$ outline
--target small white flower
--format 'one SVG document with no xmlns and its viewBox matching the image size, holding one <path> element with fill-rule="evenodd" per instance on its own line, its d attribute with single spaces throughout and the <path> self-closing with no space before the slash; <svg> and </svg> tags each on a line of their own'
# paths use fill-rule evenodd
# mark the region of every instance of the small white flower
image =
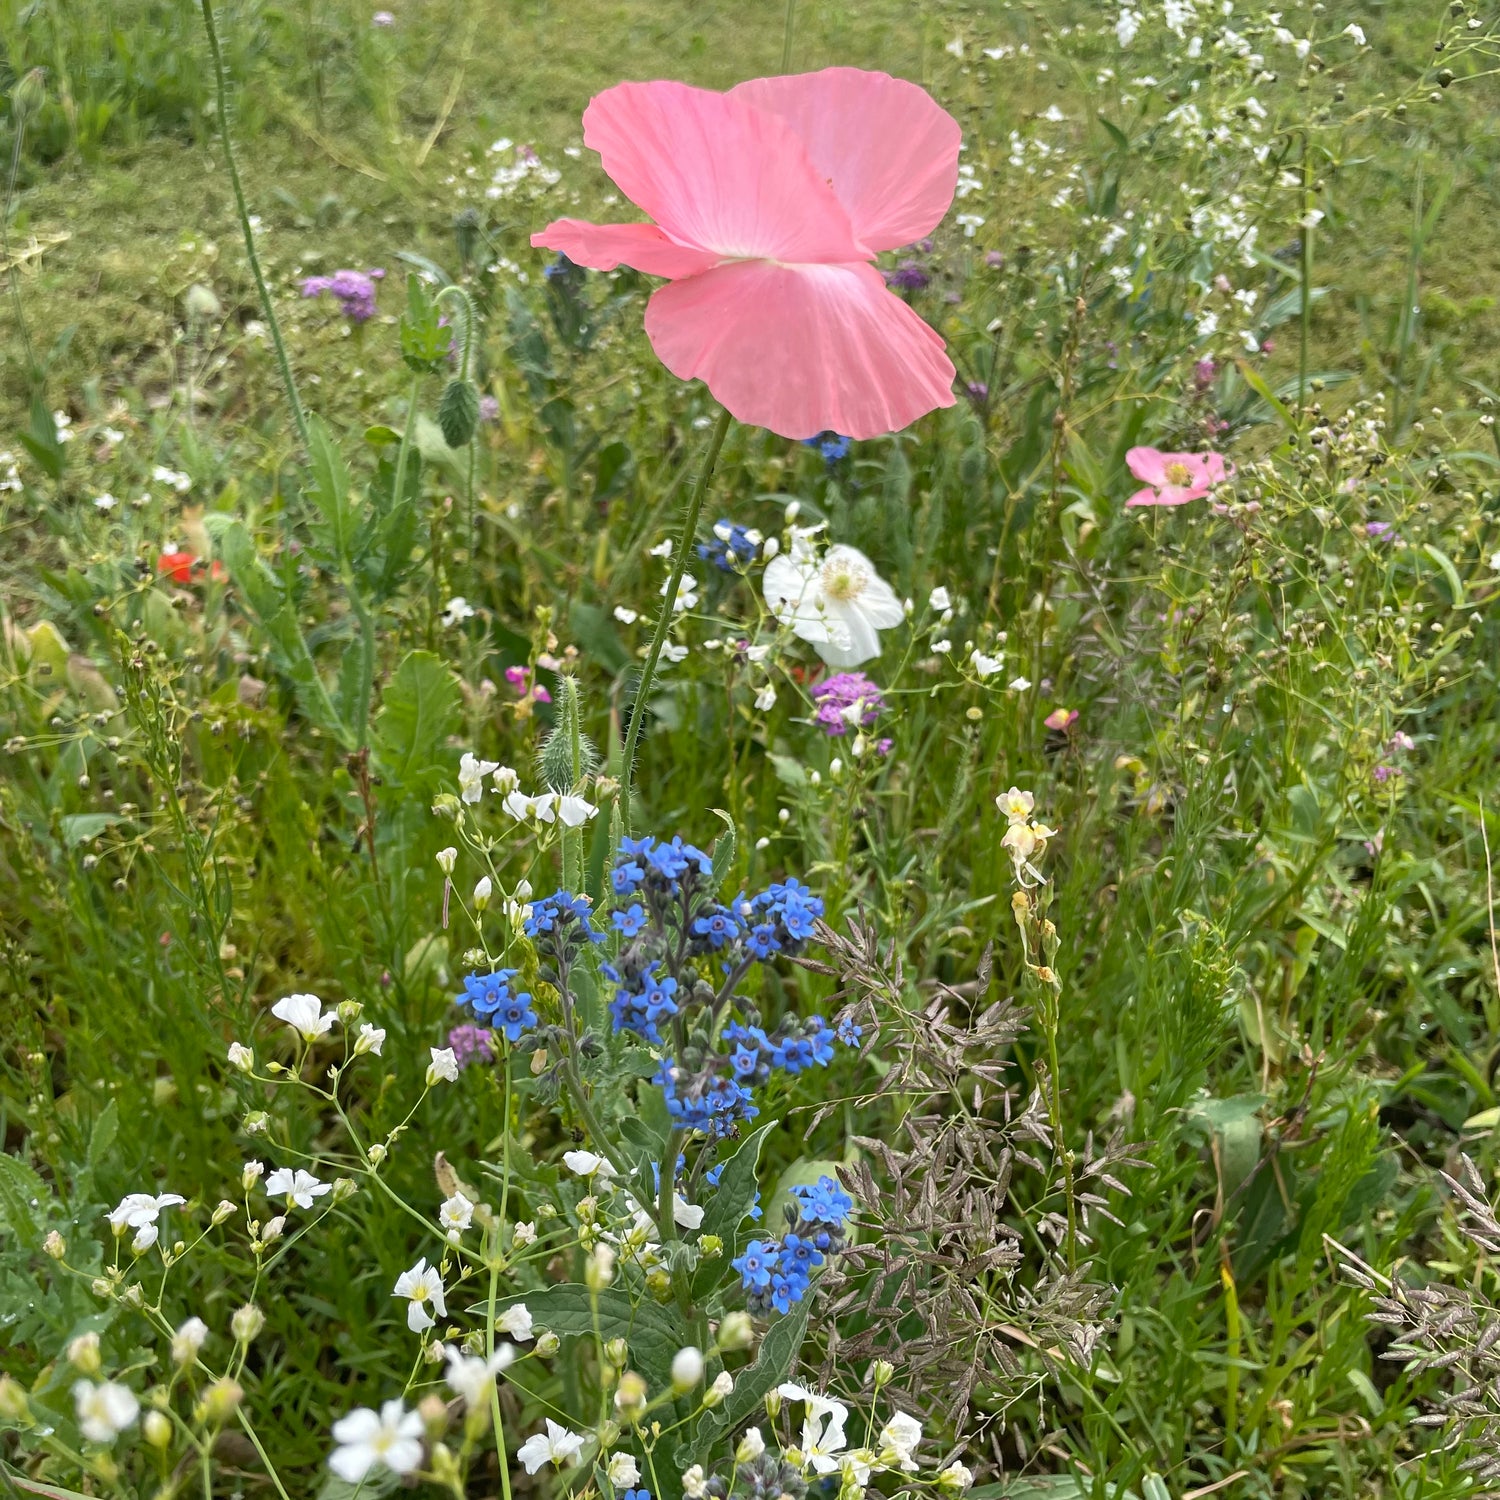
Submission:
<svg viewBox="0 0 1500 1500">
<path fill-rule="evenodd" d="M 1325 217 L 1325 213 L 1321 210 L 1313 209 L 1302 215 L 1298 222 L 1303 228 L 1310 230 L 1315 228 Z"/>
<path fill-rule="evenodd" d="M 455 867 L 458 850 L 454 847 L 450 846 L 438 852 L 435 858 L 441 871 L 446 875 L 451 875 Z"/>
<path fill-rule="evenodd" d="M 952 641 L 948 638 L 932 641 L 931 650 L 936 654 L 946 654 L 952 651 Z"/>
<path fill-rule="evenodd" d="M 1012 691 L 1021 692 L 1028 691 L 1032 684 L 1029 679 L 1023 676 L 1018 676 L 1010 682 L 1008 686 Z"/>
<path fill-rule="evenodd" d="M 748 1463 L 761 1456 L 765 1451 L 765 1443 L 759 1427 L 753 1426 L 744 1431 L 735 1453 L 736 1462 L 743 1464 Z"/>
<path fill-rule="evenodd" d="M 137 1255 L 142 1254 L 156 1243 L 159 1233 L 156 1223 L 152 1223 L 143 1226 L 137 1230 L 132 1240 L 132 1252 Z"/>
<path fill-rule="evenodd" d="M 280 999 L 272 1006 L 271 1013 L 298 1032 L 309 1043 L 328 1033 L 337 1017 L 335 1009 L 324 1010 L 320 998 L 310 993 L 296 993 Z"/>
<path fill-rule="evenodd" d="M 1366 35 L 1362 27 L 1355 23 L 1350 23 L 1344 30 L 1342 35 L 1352 38 L 1359 47 L 1368 46 Z"/>
<path fill-rule="evenodd" d="M 952 604 L 951 598 L 947 589 L 940 586 L 933 589 L 929 596 L 929 608 L 936 613 L 941 613 L 951 608 Z"/>
<path fill-rule="evenodd" d="M 727 1371 L 721 1371 L 710 1385 L 710 1394 L 722 1401 L 732 1393 L 734 1388 L 734 1381 L 732 1375 Z"/>
<path fill-rule="evenodd" d="M 378 1413 L 370 1408 L 357 1408 L 333 1424 L 331 1431 L 337 1446 L 329 1461 L 329 1467 L 337 1477 L 352 1485 L 360 1485 L 374 1468 L 383 1467 L 398 1475 L 411 1474 L 421 1466 L 424 1425 L 420 1413 L 406 1411 L 400 1398 L 385 1401 Z"/>
<path fill-rule="evenodd" d="M 80 1380 L 72 1388 L 80 1431 L 89 1441 L 110 1444 L 127 1428 L 135 1422 L 139 1413 L 139 1403 L 134 1393 L 127 1387 L 116 1382 Z"/>
<path fill-rule="evenodd" d="M 324 1183 L 305 1170 L 282 1167 L 275 1170 L 267 1177 L 265 1186 L 268 1196 L 277 1197 L 285 1195 L 288 1208 L 294 1205 L 306 1209 L 313 1208 L 315 1198 L 331 1192 L 331 1184 Z"/>
<path fill-rule="evenodd" d="M 244 1163 L 241 1174 L 242 1189 L 248 1193 L 254 1185 L 264 1174 L 265 1169 L 263 1163 L 257 1160 L 252 1160 Z"/>
<path fill-rule="evenodd" d="M 254 1069 L 254 1053 L 250 1048 L 237 1041 L 230 1044 L 227 1055 L 229 1063 L 240 1071 L 248 1073 Z"/>
<path fill-rule="evenodd" d="M 697 593 L 697 580 L 685 574 L 679 581 L 676 596 L 672 606 L 673 612 L 681 612 L 695 608 L 700 599 Z M 670 582 L 670 578 L 663 583 L 660 593 L 665 597 Z"/>
<path fill-rule="evenodd" d="M 897 1411 L 878 1435 L 881 1458 L 889 1462 L 895 1462 L 904 1472 L 913 1473 L 919 1469 L 914 1457 L 915 1449 L 922 1439 L 923 1431 L 921 1422 L 906 1413 Z"/>
<path fill-rule="evenodd" d="M 625 606 L 616 606 L 613 611 L 614 618 L 621 623 L 627 625 L 633 624 L 639 617 L 638 612 Z"/>
<path fill-rule="evenodd" d="M 707 1477 L 702 1466 L 696 1464 L 682 1473 L 681 1477 L 683 1494 L 690 1500 L 702 1500 L 707 1492 L 706 1481 Z"/>
<path fill-rule="evenodd" d="M 286 1221 L 285 1215 L 272 1217 L 264 1226 L 259 1234 L 262 1245 L 268 1245 L 279 1239 L 284 1232 Z"/>
<path fill-rule="evenodd" d="M 704 1207 L 688 1203 L 681 1194 L 674 1193 L 673 1218 L 678 1227 L 696 1231 L 701 1226 L 705 1212 Z"/>
<path fill-rule="evenodd" d="M 446 627 L 452 627 L 474 616 L 474 610 L 462 596 L 454 596 L 448 602 L 440 617 L 442 624 Z"/>
<path fill-rule="evenodd" d="M 505 797 L 503 805 L 506 812 L 518 821 L 532 821 L 542 823 L 552 823 L 556 819 L 558 798 L 556 793 L 548 792 L 531 796 L 514 789 Z"/>
<path fill-rule="evenodd" d="M 611 1484 L 618 1489 L 630 1488 L 638 1484 L 641 1476 L 637 1461 L 633 1455 L 625 1452 L 617 1452 L 610 1457 L 606 1472 Z"/>
<path fill-rule="evenodd" d="M 408 1299 L 407 1319 L 409 1330 L 420 1333 L 435 1325 L 435 1318 L 427 1312 L 426 1304 L 430 1301 L 437 1316 L 446 1317 L 446 1309 L 443 1283 L 436 1267 L 429 1267 L 424 1257 L 397 1278 L 392 1296 Z"/>
<path fill-rule="evenodd" d="M 112 494 L 105 492 L 96 497 L 93 501 L 94 506 L 99 510 L 106 513 L 115 509 L 119 502 Z"/>
<path fill-rule="evenodd" d="M 152 477 L 155 482 L 168 485 L 179 493 L 183 493 L 192 487 L 192 480 L 190 476 L 179 471 L 175 471 L 165 466 L 158 465 L 153 468 Z"/>
<path fill-rule="evenodd" d="M 461 759 L 458 774 L 461 799 L 466 803 L 477 804 L 482 800 L 484 778 L 499 768 L 499 763 L 479 759 L 470 752 L 465 752 Z"/>
<path fill-rule="evenodd" d="M 439 1221 L 450 1238 L 454 1238 L 463 1231 L 469 1228 L 473 1218 L 474 1205 L 462 1192 L 457 1192 L 442 1202 L 439 1211 Z"/>
<path fill-rule="evenodd" d="M 649 549 L 648 555 L 655 557 L 667 558 L 671 556 L 673 548 L 673 542 L 671 538 L 667 538 L 657 545 Z"/>
<path fill-rule="evenodd" d="M 490 877 L 484 875 L 476 883 L 473 891 L 472 898 L 476 911 L 482 912 L 488 905 L 493 889 Z"/>
<path fill-rule="evenodd" d="M 997 796 L 995 800 L 998 810 L 1004 814 L 1010 824 L 1024 823 L 1029 820 L 1035 806 L 1035 799 L 1033 793 L 1012 786 L 1005 792 Z"/>
<path fill-rule="evenodd" d="M 534 1327 L 532 1315 L 523 1301 L 513 1304 L 500 1313 L 495 1322 L 496 1329 L 519 1342 L 526 1342 L 532 1340 Z"/>
<path fill-rule="evenodd" d="M 679 1390 L 685 1391 L 695 1386 L 703 1379 L 705 1365 L 703 1353 L 696 1346 L 687 1346 L 678 1350 L 671 1361 L 671 1378 L 673 1386 Z"/>
<path fill-rule="evenodd" d="M 456 1082 L 459 1075 L 459 1069 L 455 1053 L 452 1048 L 444 1048 L 430 1047 L 431 1062 L 427 1074 L 427 1083 L 429 1087 L 440 1081 L 447 1082 Z"/>
<path fill-rule="evenodd" d="M 687 657 L 690 648 L 686 645 L 668 641 L 664 641 L 661 650 L 661 658 L 672 664 L 678 664 Z"/>
<path fill-rule="evenodd" d="M 599 809 L 582 797 L 570 795 L 560 795 L 557 800 L 556 809 L 558 820 L 567 827 L 577 827 L 594 817 Z"/>
<path fill-rule="evenodd" d="M 535 1223 L 530 1221 L 523 1221 L 515 1224 L 513 1229 L 512 1238 L 513 1247 L 519 1249 L 535 1243 L 537 1236 Z"/>
<path fill-rule="evenodd" d="M 519 786 L 519 774 L 510 766 L 500 765 L 494 771 L 491 779 L 495 792 L 503 797 L 515 791 Z"/>
<path fill-rule="evenodd" d="M 594 1153 L 578 1150 L 564 1152 L 563 1160 L 569 1170 L 580 1176 L 589 1177 L 597 1173 L 602 1179 L 614 1176 L 614 1170 L 606 1159 Z"/>
<path fill-rule="evenodd" d="M 758 711 L 767 712 L 773 708 L 777 700 L 777 693 L 774 683 L 768 681 L 756 696 L 755 706 Z"/>
<path fill-rule="evenodd" d="M 982 679 L 986 679 L 1000 671 L 1003 665 L 1003 657 L 999 655 L 989 656 L 977 648 L 971 653 L 970 661 L 977 675 Z"/>
<path fill-rule="evenodd" d="M 184 1204 L 183 1196 L 172 1194 L 155 1195 L 144 1193 L 133 1193 L 127 1195 L 107 1217 L 117 1234 L 123 1234 L 126 1229 L 136 1230 L 155 1223 L 163 1210 L 171 1206 Z"/>
<path fill-rule="evenodd" d="M 185 1365 L 193 1362 L 208 1336 L 209 1331 L 207 1325 L 201 1318 L 194 1316 L 184 1321 L 172 1336 L 171 1349 L 173 1361 L 178 1365 Z"/>
<path fill-rule="evenodd" d="M 940 1488 L 950 1493 L 961 1493 L 968 1490 L 973 1484 L 973 1472 L 961 1463 L 956 1462 L 940 1472 L 937 1477 L 936 1482 Z"/>
<path fill-rule="evenodd" d="M 439 1345 L 448 1365 L 445 1381 L 464 1400 L 466 1407 L 472 1410 L 483 1407 L 487 1401 L 496 1376 L 515 1360 L 516 1352 L 511 1344 L 501 1344 L 490 1357 L 468 1356 L 454 1346 Z"/>
<path fill-rule="evenodd" d="M 535 1434 L 519 1446 L 516 1455 L 528 1474 L 535 1474 L 547 1461 L 559 1468 L 577 1457 L 585 1441 L 584 1437 L 547 1418 L 545 1433 Z"/>
<path fill-rule="evenodd" d="M 362 1023 L 354 1048 L 355 1055 L 363 1055 L 369 1052 L 380 1056 L 386 1035 L 385 1029 L 376 1027 L 371 1023 Z"/>
</svg>

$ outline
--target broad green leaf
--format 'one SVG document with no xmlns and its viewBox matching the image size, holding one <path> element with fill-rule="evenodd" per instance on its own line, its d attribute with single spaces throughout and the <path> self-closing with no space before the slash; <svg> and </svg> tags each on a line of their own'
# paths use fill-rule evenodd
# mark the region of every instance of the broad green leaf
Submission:
<svg viewBox="0 0 1500 1500">
<path fill-rule="evenodd" d="M 90 813 L 64 816 L 60 821 L 65 846 L 70 849 L 91 841 L 108 828 L 122 821 L 118 815 L 106 813 Z"/>
<path fill-rule="evenodd" d="M 25 1245 L 34 1248 L 41 1238 L 38 1215 L 41 1205 L 51 1197 L 50 1191 L 35 1171 L 18 1157 L 0 1152 L 0 1218 Z"/>
<path fill-rule="evenodd" d="M 383 774 L 395 785 L 407 785 L 426 779 L 439 770 L 439 750 L 456 722 L 460 705 L 460 687 L 451 669 L 433 653 L 418 650 L 407 655 L 385 691 L 382 706 L 375 723 L 373 741 Z"/>
<path fill-rule="evenodd" d="M 811 1300 L 810 1292 L 790 1313 L 773 1322 L 762 1341 L 755 1360 L 735 1375 L 734 1389 L 722 1405 L 707 1412 L 699 1424 L 695 1439 L 688 1440 L 697 1455 L 706 1453 L 715 1441 L 761 1409 L 765 1396 L 792 1373 L 805 1338 Z"/>
<path fill-rule="evenodd" d="M 322 420 L 314 416 L 309 419 L 309 453 L 312 472 L 311 498 L 317 506 L 327 530 L 329 546 L 342 563 L 348 560 L 355 532 L 355 514 L 349 498 L 350 475 L 338 446 Z"/>
</svg>

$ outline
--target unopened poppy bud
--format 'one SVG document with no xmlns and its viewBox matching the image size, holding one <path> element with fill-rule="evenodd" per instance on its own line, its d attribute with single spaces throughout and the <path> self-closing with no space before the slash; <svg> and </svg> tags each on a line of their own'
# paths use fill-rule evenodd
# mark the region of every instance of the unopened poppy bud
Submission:
<svg viewBox="0 0 1500 1500">
<path fill-rule="evenodd" d="M 11 94 L 12 113 L 17 123 L 27 120 L 39 110 L 46 101 L 45 70 L 41 67 L 34 67 L 24 74 L 14 87 Z"/>
</svg>

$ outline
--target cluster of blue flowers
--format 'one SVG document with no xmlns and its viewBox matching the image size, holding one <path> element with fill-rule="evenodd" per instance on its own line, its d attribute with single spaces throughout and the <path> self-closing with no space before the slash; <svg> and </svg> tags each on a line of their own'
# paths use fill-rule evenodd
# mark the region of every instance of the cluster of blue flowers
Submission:
<svg viewBox="0 0 1500 1500">
<path fill-rule="evenodd" d="M 848 455 L 852 446 L 851 438 L 829 431 L 801 441 L 804 445 L 818 450 L 830 468 Z"/>
<path fill-rule="evenodd" d="M 854 1203 L 833 1178 L 824 1175 L 814 1184 L 790 1189 L 798 1207 L 787 1207 L 788 1231 L 780 1240 L 752 1240 L 732 1263 L 739 1272 L 750 1312 L 763 1316 L 774 1310 L 784 1315 L 807 1294 L 813 1272 L 830 1257 L 841 1252 L 847 1241 L 846 1222 Z"/>
<path fill-rule="evenodd" d="M 796 952 L 813 936 L 824 909 L 822 901 L 794 878 L 778 882 L 752 897 L 742 894 L 727 904 L 717 900 L 711 856 L 678 837 L 664 841 L 649 836 L 623 840 L 611 871 L 611 887 L 619 903 L 610 920 L 624 941 L 616 959 L 603 970 L 616 989 L 609 1008 L 616 1033 L 628 1032 L 669 1052 L 654 1075 L 675 1124 L 717 1139 L 733 1133 L 738 1122 L 756 1117 L 751 1091 L 778 1070 L 794 1074 L 832 1062 L 835 1034 L 821 1018 L 788 1017 L 769 1033 L 750 1010 L 724 1024 L 735 1001 L 735 986 L 753 964 Z M 712 958 L 725 978 L 718 988 L 704 977 L 699 962 Z M 852 1045 L 859 1031 L 843 1027 L 836 1037 Z M 706 1040 L 720 1033 L 731 1050 L 719 1051 Z"/>
<path fill-rule="evenodd" d="M 464 978 L 464 992 L 455 997 L 457 1005 L 471 1007 L 478 1021 L 502 1032 L 510 1043 L 518 1041 L 523 1033 L 535 1027 L 539 1021 L 529 992 L 512 990 L 511 984 L 518 971 L 511 969 L 499 969 L 488 974 L 472 973 Z"/>
<path fill-rule="evenodd" d="M 710 563 L 722 573 L 740 573 L 759 556 L 760 544 L 747 528 L 732 522 L 726 518 L 715 523 L 711 541 L 697 543 L 696 551 L 699 558 Z"/>
</svg>

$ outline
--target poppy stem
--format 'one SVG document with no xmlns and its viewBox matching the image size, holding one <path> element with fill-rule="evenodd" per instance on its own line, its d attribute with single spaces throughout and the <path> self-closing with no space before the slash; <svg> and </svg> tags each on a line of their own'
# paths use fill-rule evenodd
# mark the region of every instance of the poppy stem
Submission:
<svg viewBox="0 0 1500 1500">
<path fill-rule="evenodd" d="M 650 690 L 661 653 L 675 612 L 679 586 L 685 570 L 688 553 L 693 541 L 703 501 L 731 420 L 729 410 L 721 409 L 696 483 L 691 494 L 681 530 L 673 548 L 673 563 L 656 627 L 632 706 L 625 740 L 618 807 L 623 833 L 631 833 L 631 805 L 634 759 Z"/>
</svg>

